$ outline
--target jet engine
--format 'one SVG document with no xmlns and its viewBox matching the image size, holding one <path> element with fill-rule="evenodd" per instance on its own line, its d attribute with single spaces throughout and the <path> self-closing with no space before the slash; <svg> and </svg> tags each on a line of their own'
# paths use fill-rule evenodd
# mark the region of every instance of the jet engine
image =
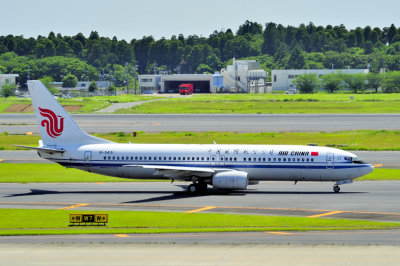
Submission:
<svg viewBox="0 0 400 266">
<path fill-rule="evenodd" d="M 213 187 L 219 189 L 238 190 L 247 189 L 248 183 L 247 173 L 246 172 L 238 171 L 229 171 L 225 172 L 215 173 L 212 179 L 212 183 Z"/>
</svg>

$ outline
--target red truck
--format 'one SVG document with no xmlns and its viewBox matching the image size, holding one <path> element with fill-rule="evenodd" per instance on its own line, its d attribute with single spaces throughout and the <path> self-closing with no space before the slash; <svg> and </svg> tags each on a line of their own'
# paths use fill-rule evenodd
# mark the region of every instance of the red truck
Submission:
<svg viewBox="0 0 400 266">
<path fill-rule="evenodd" d="M 193 84 L 181 84 L 179 87 L 179 93 L 182 95 L 188 95 L 193 93 Z"/>
</svg>

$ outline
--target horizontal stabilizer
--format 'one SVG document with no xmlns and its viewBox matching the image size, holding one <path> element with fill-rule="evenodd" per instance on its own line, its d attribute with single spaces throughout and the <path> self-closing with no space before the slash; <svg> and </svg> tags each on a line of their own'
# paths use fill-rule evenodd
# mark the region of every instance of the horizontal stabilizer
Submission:
<svg viewBox="0 0 400 266">
<path fill-rule="evenodd" d="M 48 153 L 63 153 L 66 151 L 64 150 L 54 149 L 50 148 L 38 147 L 27 146 L 19 145 L 14 145 L 12 146 L 24 148 L 35 150 L 36 150 Z"/>
</svg>

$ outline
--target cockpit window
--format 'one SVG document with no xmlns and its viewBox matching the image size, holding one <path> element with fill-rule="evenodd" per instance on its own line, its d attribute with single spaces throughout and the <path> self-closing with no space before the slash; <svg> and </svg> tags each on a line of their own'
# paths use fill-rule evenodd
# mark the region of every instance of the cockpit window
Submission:
<svg viewBox="0 0 400 266">
<path fill-rule="evenodd" d="M 352 157 L 352 162 L 358 164 L 362 164 L 365 162 L 361 161 L 358 157 Z"/>
</svg>

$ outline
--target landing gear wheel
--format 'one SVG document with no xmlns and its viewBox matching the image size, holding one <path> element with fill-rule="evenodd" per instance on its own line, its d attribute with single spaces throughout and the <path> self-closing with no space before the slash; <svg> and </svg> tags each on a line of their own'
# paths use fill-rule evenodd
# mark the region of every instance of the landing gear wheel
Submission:
<svg viewBox="0 0 400 266">
<path fill-rule="evenodd" d="M 198 188 L 195 184 L 191 184 L 190 186 L 189 184 L 188 191 L 189 193 L 193 194 L 198 192 Z"/>
<path fill-rule="evenodd" d="M 333 187 L 333 191 L 336 193 L 340 192 L 340 187 L 337 185 L 336 185 Z"/>
</svg>

